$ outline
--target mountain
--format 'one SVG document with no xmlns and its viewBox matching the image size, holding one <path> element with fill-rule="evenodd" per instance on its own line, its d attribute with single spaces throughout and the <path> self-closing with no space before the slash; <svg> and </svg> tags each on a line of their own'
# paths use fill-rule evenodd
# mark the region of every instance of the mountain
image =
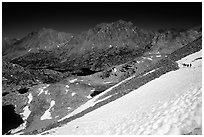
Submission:
<svg viewBox="0 0 204 137">
<path fill-rule="evenodd" d="M 191 66 L 191 63 L 178 63 L 177 61 L 190 55 L 200 51 L 202 48 L 202 29 L 198 27 L 187 30 L 177 30 L 173 29 L 156 32 L 149 31 L 136 27 L 130 22 L 120 20 L 112 23 L 102 23 L 91 29 L 75 35 L 60 32 L 50 29 L 43 29 L 39 31 L 31 33 L 20 40 L 9 42 L 9 46 L 6 46 L 3 56 L 2 69 L 2 102 L 3 106 L 11 105 L 15 106 L 13 111 L 17 113 L 23 123 L 14 130 L 5 130 L 4 133 L 11 134 L 39 134 L 46 131 L 63 125 L 81 117 L 115 101 L 128 95 L 137 89 L 151 81 L 159 78 L 169 72 L 177 71 L 183 67 L 182 70 Z M 194 59 L 199 61 L 203 57 Z"/>
<path fill-rule="evenodd" d="M 23 38 L 19 40 L 14 43 L 10 44 L 10 46 L 9 47 L 5 47 L 5 51 L 3 53 L 4 56 L 6 56 L 6 58 L 10 60 L 10 59 L 25 55 L 26 54 L 27 54 L 30 52 L 38 52 L 39 50 L 43 50 L 48 51 L 56 47 L 59 47 L 63 45 L 69 41 L 72 37 L 72 35 L 67 33 L 61 32 L 57 32 L 56 30 L 43 28 L 42 30 L 37 31 L 33 31 Z"/>
<path fill-rule="evenodd" d="M 122 63 L 126 62 L 129 59 L 125 58 L 121 59 L 121 56 L 128 56 L 132 55 L 132 58 L 142 54 L 147 47 L 153 37 L 153 33 L 148 33 L 144 31 L 139 29 L 135 30 L 132 24 L 123 21 L 119 21 L 114 23 L 108 24 L 102 24 L 98 25 L 94 28 L 80 34 L 72 37 L 72 39 L 61 48 L 56 48 L 49 52 L 45 51 L 40 52 L 36 53 L 29 53 L 25 55 L 18 58 L 12 59 L 12 63 L 18 64 L 24 67 L 35 68 L 35 69 L 40 68 L 51 68 L 62 72 L 72 70 L 76 70 L 81 71 L 81 69 L 87 68 L 93 71 L 99 71 L 105 68 L 107 65 L 114 65 Z M 113 64 L 112 60 L 116 60 Z M 104 56 L 108 57 L 105 60 Z"/>
<path fill-rule="evenodd" d="M 3 38 L 2 41 L 2 55 L 4 56 L 5 55 L 5 51 L 9 48 L 10 48 L 10 46 L 14 44 L 14 43 L 18 41 L 17 39 Z"/>
<path fill-rule="evenodd" d="M 145 71 L 137 71 L 132 73 L 128 76 L 118 80 L 114 81 L 116 78 L 121 76 L 120 67 L 113 68 L 111 73 L 105 77 L 100 77 L 104 75 L 98 74 L 99 75 L 94 74 L 89 76 L 85 76 L 74 78 L 68 78 L 63 80 L 63 81 L 52 84 L 43 84 L 32 87 L 29 92 L 20 96 L 21 100 L 25 100 L 25 104 L 21 103 L 19 105 L 16 109 L 17 112 L 21 114 L 24 119 L 27 119 L 25 124 L 24 124 L 17 129 L 11 132 L 22 131 L 18 134 L 37 134 L 50 129 L 54 128 L 61 127 L 65 124 L 70 122 L 83 116 L 86 114 L 90 113 L 96 109 L 99 109 L 103 106 L 112 102 L 114 102 L 121 98 L 125 97 L 134 91 L 142 86 L 155 79 L 160 77 L 169 72 L 171 73 L 175 71 L 179 72 L 181 70 L 182 74 L 185 69 L 189 74 L 188 70 L 193 72 L 196 66 L 199 68 L 200 65 L 196 65 L 196 61 L 200 61 L 200 53 L 199 56 L 195 56 L 189 61 L 184 58 L 198 52 L 202 49 L 201 42 L 201 37 L 193 42 L 187 45 L 172 53 L 161 58 L 146 69 L 141 69 Z M 144 60 L 139 59 L 132 62 L 136 64 L 132 66 L 132 67 L 138 68 L 139 66 L 136 65 L 137 61 L 143 62 Z M 102 91 L 96 88 L 107 85 Z M 162 91 L 158 90 L 155 94 L 157 93 L 163 95 Z M 44 101 L 44 105 L 40 106 L 37 104 Z M 192 64 L 192 66 L 186 67 L 185 63 L 188 64 Z M 173 89 L 172 95 L 178 91 Z M 93 96 L 90 95 L 95 92 L 99 93 Z M 191 75 L 186 75 L 190 79 L 192 80 Z M 131 66 L 127 67 L 124 64 L 124 68 L 130 68 Z M 199 76 L 200 72 L 198 72 L 195 76 Z M 183 58 L 183 62 L 178 61 Z M 151 94 L 147 92 L 151 90 L 146 90 L 147 94 Z M 134 97 L 138 95 L 134 92 Z M 151 95 L 142 95 L 145 97 L 149 96 Z M 172 134 L 177 134 L 177 132 L 172 132 Z M 194 79 L 200 80 L 200 78 L 196 78 Z M 61 134 L 63 132 L 55 132 Z M 126 72 L 131 71 L 127 69 Z M 175 81 L 175 85 L 176 84 L 179 83 Z M 166 96 L 166 100 L 169 98 Z M 131 102 L 134 102 L 132 98 Z M 24 115 L 28 113 L 28 116 Z M 192 75 L 194 77 L 194 72 Z M 22 110 L 22 106 L 24 109 Z M 33 107 L 38 106 L 40 107 Z M 157 134 L 158 132 L 154 133 Z"/>
<path fill-rule="evenodd" d="M 62 45 L 59 49 L 55 43 L 55 48 L 51 48 L 49 51 L 42 48 L 37 51 L 39 52 L 27 52 L 18 57 L 10 58 L 11 63 L 22 65 L 21 66 L 33 69 L 45 68 L 50 69 L 57 71 L 64 72 L 71 72 L 75 73 L 82 75 L 86 69 L 92 73 L 105 70 L 110 67 L 115 65 L 119 65 L 131 60 L 144 54 L 153 54 L 157 53 L 164 54 L 169 54 L 185 45 L 190 42 L 201 36 L 201 32 L 198 32 L 194 30 L 188 30 L 184 32 L 177 32 L 169 31 L 166 33 L 162 33 L 147 31 L 134 26 L 131 22 L 127 22 L 121 20 L 111 23 L 103 23 L 98 25 L 92 29 L 77 35 L 75 35 L 67 42 Z M 44 42 L 39 40 L 41 44 Z"/>
</svg>

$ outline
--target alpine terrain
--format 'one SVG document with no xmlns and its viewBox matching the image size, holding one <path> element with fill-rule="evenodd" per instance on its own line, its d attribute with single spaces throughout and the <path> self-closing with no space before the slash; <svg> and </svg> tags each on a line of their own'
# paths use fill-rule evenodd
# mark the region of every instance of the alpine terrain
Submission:
<svg viewBox="0 0 204 137">
<path fill-rule="evenodd" d="M 86 31 L 76 34 L 61 32 L 49 28 L 44 28 L 38 31 L 33 31 L 21 39 L 17 39 L 3 38 L 2 49 L 2 102 L 3 134 L 12 135 L 16 135 L 59 134 L 57 135 L 68 134 L 94 135 L 112 134 L 141 135 L 157 134 L 189 135 L 202 134 L 202 30 L 201 26 L 195 27 L 187 30 L 169 29 L 154 31 L 145 30 L 134 25 L 133 23 L 121 20 L 111 23 L 102 23 Z"/>
</svg>

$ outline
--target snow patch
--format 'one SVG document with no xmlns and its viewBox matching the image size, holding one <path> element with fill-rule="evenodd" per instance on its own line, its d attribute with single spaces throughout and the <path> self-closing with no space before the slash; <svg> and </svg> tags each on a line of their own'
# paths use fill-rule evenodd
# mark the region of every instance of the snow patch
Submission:
<svg viewBox="0 0 204 137">
<path fill-rule="evenodd" d="M 148 57 L 147 59 L 149 60 L 153 60 L 153 59 Z"/>
<path fill-rule="evenodd" d="M 95 96 L 90 100 L 88 101 L 83 105 L 79 107 L 71 113 L 59 120 L 58 121 L 58 122 L 63 120 L 78 113 L 79 113 L 84 110 L 90 107 L 95 105 L 96 103 L 100 102 L 100 100 L 96 101 L 98 98 L 107 93 L 118 86 L 127 81 L 135 77 L 135 75 L 132 76 L 122 81 L 106 90 L 100 94 Z"/>
<path fill-rule="evenodd" d="M 93 98 L 89 95 L 89 96 L 86 97 L 89 99 Z"/>
<path fill-rule="evenodd" d="M 117 72 L 117 68 L 114 68 L 113 71 L 115 74 Z"/>
<path fill-rule="evenodd" d="M 47 84 L 43 87 L 39 88 L 38 93 L 39 91 L 38 97 L 41 93 L 45 92 L 45 94 L 47 94 L 47 90 L 45 91 L 43 90 L 46 89 L 48 87 L 49 87 L 50 84 Z"/>
<path fill-rule="evenodd" d="M 48 92 L 48 90 L 43 91 L 45 92 L 46 95 Z"/>
<path fill-rule="evenodd" d="M 69 88 L 69 85 L 64 86 L 67 88 Z"/>
<path fill-rule="evenodd" d="M 73 83 L 76 81 L 77 81 L 77 79 L 73 79 L 68 82 Z"/>
<path fill-rule="evenodd" d="M 105 82 L 102 84 L 108 84 L 113 82 L 111 81 L 107 81 L 109 82 Z"/>
<path fill-rule="evenodd" d="M 29 93 L 28 97 L 29 101 L 28 99 L 28 104 L 30 104 L 33 98 L 32 93 Z"/>
<path fill-rule="evenodd" d="M 68 89 L 65 89 L 65 94 L 66 94 L 70 91 Z"/>
<path fill-rule="evenodd" d="M 25 120 L 27 119 L 31 112 L 32 111 L 30 111 L 28 106 L 27 106 L 23 108 L 24 112 L 23 113 L 19 113 L 23 115 L 22 119 Z"/>
<path fill-rule="evenodd" d="M 73 96 L 77 93 L 74 92 L 70 95 Z"/>
<path fill-rule="evenodd" d="M 52 119 L 51 115 L 50 110 L 55 104 L 55 101 L 52 100 L 50 103 L 50 106 L 41 117 L 41 120 L 50 119 Z"/>
<path fill-rule="evenodd" d="M 159 68 L 152 70 L 142 75 L 143 76 L 144 76 L 153 72 L 159 69 Z"/>
<path fill-rule="evenodd" d="M 18 127 L 19 128 L 13 129 L 11 131 L 10 130 L 11 134 L 19 135 L 24 133 L 25 132 L 20 132 L 18 131 L 22 130 L 26 128 L 26 123 L 28 122 L 25 122 Z M 15 133 L 18 132 L 20 133 Z"/>
</svg>

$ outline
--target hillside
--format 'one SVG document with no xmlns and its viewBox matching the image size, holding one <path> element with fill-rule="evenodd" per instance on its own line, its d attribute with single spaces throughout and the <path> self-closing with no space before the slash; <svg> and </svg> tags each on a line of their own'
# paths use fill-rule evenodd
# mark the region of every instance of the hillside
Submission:
<svg viewBox="0 0 204 137">
<path fill-rule="evenodd" d="M 83 119 L 83 115 L 91 114 L 100 109 L 119 100 L 125 100 L 126 96 L 133 95 L 138 90 L 147 84 L 156 81 L 162 77 L 171 73 L 175 72 L 175 77 L 179 77 L 189 72 L 193 73 L 196 68 L 195 77 L 200 80 L 197 74 L 201 73 L 199 65 L 195 67 L 191 63 L 179 62 L 178 61 L 192 54 L 196 63 L 201 60 L 200 53 L 198 59 L 196 53 L 202 50 L 202 33 L 200 28 L 194 28 L 187 30 L 167 30 L 160 32 L 155 32 L 144 30 L 135 26 L 130 22 L 120 20 L 112 23 L 102 23 L 87 31 L 74 35 L 50 29 L 44 29 L 31 33 L 20 40 L 6 40 L 11 42 L 7 42 L 9 46 L 4 47 L 2 66 L 2 104 L 5 108 L 10 105 L 14 106 L 13 110 L 20 118 L 21 123 L 9 129 L 3 130 L 3 134 L 43 134 L 48 130 L 66 125 L 78 119 Z M 144 92 L 145 96 L 150 97 L 151 93 L 146 90 Z M 3 118 L 6 124 L 8 118 Z M 157 93 L 162 94 L 162 90 Z M 76 134 L 81 133 L 76 130 Z M 185 78 L 190 79 L 191 75 L 190 76 Z M 177 90 L 171 93 L 174 94 Z"/>
<path fill-rule="evenodd" d="M 107 134 L 114 135 L 150 135 L 152 134 L 157 135 L 172 134 L 176 135 L 185 134 L 201 134 L 202 130 L 202 76 L 200 75 L 202 70 L 202 65 L 201 60 L 195 60 L 198 58 L 202 57 L 202 50 L 186 57 L 179 61 L 179 63 L 190 63 L 192 64 L 191 68 L 182 67 L 178 70 L 167 73 L 163 75 L 159 78 L 152 81 L 124 96 L 95 110 L 60 127 L 57 127 L 42 134 L 63 135 L 69 134 L 90 135 L 96 135 L 100 134 L 107 135 Z"/>
<path fill-rule="evenodd" d="M 111 104 L 110 102 L 117 102 L 121 99 L 127 94 L 129 96 L 139 90 L 141 86 L 151 83 L 150 81 L 154 80 L 155 78 L 159 78 L 157 81 L 162 77 L 165 77 L 164 73 L 168 73 L 165 75 L 170 75 L 175 72 L 174 79 L 180 77 L 179 75 L 186 76 L 186 79 L 192 80 L 195 82 L 197 81 L 192 79 L 194 75 L 194 70 L 196 68 L 195 79 L 200 80 L 199 75 L 201 73 L 200 66 L 193 63 L 189 69 L 185 67 L 185 61 L 179 65 L 176 61 L 181 60 L 178 58 L 182 58 L 183 55 L 187 56 L 200 51 L 202 47 L 201 46 L 201 38 L 197 40 L 180 49 L 180 53 L 181 57 L 175 58 L 176 51 L 162 59 L 158 61 L 155 65 L 151 65 L 149 69 L 137 75 L 137 73 L 133 73 L 131 76 L 124 79 L 118 83 L 113 86 L 107 87 L 105 91 L 100 94 L 90 98 L 90 94 L 94 91 L 94 86 L 98 84 L 88 81 L 87 87 L 85 83 L 87 82 L 85 77 L 80 78 L 68 79 L 62 83 L 50 84 L 52 85 L 44 84 L 39 87 L 31 89 L 31 93 L 27 94 L 28 98 L 28 106 L 25 107 L 25 111 L 22 114 L 28 111 L 29 115 L 25 117 L 27 122 L 28 123 L 22 127 L 27 129 L 22 132 L 19 128 L 21 135 L 24 131 L 24 134 L 37 134 L 50 129 L 63 126 L 68 123 L 77 120 L 87 114 L 94 112 L 97 108 L 98 111 L 103 106 Z M 46 105 L 39 108 L 32 107 L 46 99 L 47 100 Z M 191 62 L 195 60 L 200 61 L 201 54 L 197 55 L 193 58 Z M 81 92 L 79 88 L 75 89 L 78 86 L 83 86 L 86 91 Z M 142 93 L 143 97 L 152 95 L 150 94 L 148 89 L 145 95 Z M 154 90 L 160 95 L 164 90 Z M 172 96 L 178 91 L 173 88 L 172 91 Z M 45 113 L 49 112 L 50 108 L 54 108 L 46 116 Z M 192 71 L 192 75 L 185 75 L 190 72 L 188 71 Z M 179 84 L 182 79 L 177 82 L 175 80 L 175 84 Z M 63 102 L 64 98 L 65 100 L 69 100 L 72 102 Z M 185 87 L 188 83 L 185 84 L 181 88 Z M 175 86 L 173 82 L 171 87 Z M 164 85 L 160 84 L 162 89 Z M 59 105 L 63 103 L 63 107 Z M 169 98 L 169 95 L 164 97 Z M 60 94 L 58 93 L 56 91 L 60 91 Z M 42 97 L 36 97 L 40 95 Z M 56 99 L 60 97 L 60 100 Z M 63 134 L 60 131 L 59 134 Z M 85 132 L 81 133 L 85 135 Z M 92 132 L 88 132 L 89 135 Z M 173 132 L 172 134 L 178 134 Z M 199 71 L 197 71 L 197 66 L 198 68 Z M 52 107 L 53 102 L 54 106 Z M 185 81 L 185 77 L 183 80 Z M 180 97 L 179 95 L 176 97 Z M 27 108 L 31 108 L 31 110 Z M 31 96 L 32 98 L 28 97 Z"/>
</svg>

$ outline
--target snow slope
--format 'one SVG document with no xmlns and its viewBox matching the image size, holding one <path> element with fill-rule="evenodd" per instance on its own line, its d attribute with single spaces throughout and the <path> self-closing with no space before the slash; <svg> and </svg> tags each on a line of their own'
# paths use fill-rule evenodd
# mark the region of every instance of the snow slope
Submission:
<svg viewBox="0 0 204 137">
<path fill-rule="evenodd" d="M 183 134 L 191 132 L 194 129 L 198 127 L 202 127 L 202 64 L 201 59 L 194 60 L 197 58 L 202 57 L 202 50 L 189 56 L 177 62 L 180 64 L 185 63 L 192 63 L 192 67 L 183 67 L 181 66 L 179 70 L 170 72 L 165 74 L 158 78 L 146 84 L 124 96 L 87 114 L 84 116 L 74 120 L 61 127 L 49 130 L 49 134 L 118 134 Z"/>
<path fill-rule="evenodd" d="M 92 106 L 93 106 L 99 102 L 103 100 L 98 100 L 97 102 L 97 98 L 98 99 L 103 95 L 110 91 L 116 87 L 129 80 L 135 77 L 135 75 L 132 76 L 120 82 L 106 90 L 100 94 L 94 97 L 90 100 L 86 102 L 86 103 L 75 110 L 66 116 L 59 120 L 58 121 L 58 122 L 70 117 L 71 116 L 72 116 L 83 111 L 84 110 Z"/>
</svg>

